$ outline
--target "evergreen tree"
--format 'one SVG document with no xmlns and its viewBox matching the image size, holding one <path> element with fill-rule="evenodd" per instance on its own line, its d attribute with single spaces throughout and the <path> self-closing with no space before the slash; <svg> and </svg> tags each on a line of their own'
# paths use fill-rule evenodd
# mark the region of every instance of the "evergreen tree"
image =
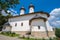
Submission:
<svg viewBox="0 0 60 40">
<path fill-rule="evenodd" d="M 60 37 L 60 28 L 56 28 L 55 33 L 55 34 L 59 39 Z"/>
<path fill-rule="evenodd" d="M 7 14 L 7 10 L 10 8 L 12 8 L 16 7 L 17 4 L 19 4 L 19 0 L 0 0 L 0 27 L 5 23 L 8 21 L 7 19 L 12 16 L 10 13 L 6 16 L 1 15 L 3 14 L 2 11 L 3 9 Z M 0 29 L 1 29 L 2 28 L 0 28 Z"/>
</svg>

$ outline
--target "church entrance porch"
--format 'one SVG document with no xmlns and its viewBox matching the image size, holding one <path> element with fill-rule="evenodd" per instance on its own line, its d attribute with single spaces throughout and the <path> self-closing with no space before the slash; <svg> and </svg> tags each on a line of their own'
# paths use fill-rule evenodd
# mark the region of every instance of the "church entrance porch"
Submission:
<svg viewBox="0 0 60 40">
<path fill-rule="evenodd" d="M 31 34 L 30 35 L 34 37 L 38 37 L 36 38 L 41 37 L 39 38 L 44 37 L 48 37 L 46 32 L 45 25 L 45 19 L 40 17 L 36 18 L 32 18 L 29 22 L 30 26 L 30 32 Z"/>
</svg>

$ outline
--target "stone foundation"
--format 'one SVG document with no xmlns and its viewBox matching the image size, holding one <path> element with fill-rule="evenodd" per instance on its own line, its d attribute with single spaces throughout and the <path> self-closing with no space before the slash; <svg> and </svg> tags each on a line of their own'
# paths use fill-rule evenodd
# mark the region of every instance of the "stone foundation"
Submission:
<svg viewBox="0 0 60 40">
<path fill-rule="evenodd" d="M 53 31 L 48 31 L 48 36 L 51 37 L 55 37 L 55 32 Z"/>
<path fill-rule="evenodd" d="M 32 32 L 31 35 L 37 38 L 42 38 L 43 36 L 43 38 L 47 37 L 47 36 L 46 32 Z"/>
<path fill-rule="evenodd" d="M 20 36 L 26 35 L 28 32 L 29 31 L 15 31 L 16 34 L 20 34 Z"/>
<path fill-rule="evenodd" d="M 42 38 L 53 37 L 55 37 L 55 33 L 53 31 L 49 31 L 48 33 L 48 37 L 47 34 L 45 31 L 41 32 L 43 31 L 38 32 L 34 31 L 36 32 L 31 32 L 31 37 Z M 28 32 L 29 31 L 15 31 L 15 33 L 20 34 L 20 36 L 26 35 Z"/>
</svg>

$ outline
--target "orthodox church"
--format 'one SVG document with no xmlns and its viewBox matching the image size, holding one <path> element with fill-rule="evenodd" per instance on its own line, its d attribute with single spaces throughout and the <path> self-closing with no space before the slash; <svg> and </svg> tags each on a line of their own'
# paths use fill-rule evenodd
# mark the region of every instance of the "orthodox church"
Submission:
<svg viewBox="0 0 60 40">
<path fill-rule="evenodd" d="M 3 27 L 2 31 L 9 31 L 14 32 L 21 35 L 21 36 L 28 35 L 32 36 L 33 37 L 39 38 L 44 37 L 44 38 L 47 37 L 54 37 L 55 36 L 54 31 L 52 25 L 51 27 L 48 21 L 48 17 L 51 16 L 46 12 L 38 11 L 40 12 L 34 12 L 35 7 L 33 6 L 35 5 L 31 4 L 29 6 L 29 13 L 27 14 L 25 14 L 25 8 L 23 6 L 20 10 L 20 15 L 18 16 L 14 16 L 9 18 L 7 23 L 4 24 Z"/>
</svg>

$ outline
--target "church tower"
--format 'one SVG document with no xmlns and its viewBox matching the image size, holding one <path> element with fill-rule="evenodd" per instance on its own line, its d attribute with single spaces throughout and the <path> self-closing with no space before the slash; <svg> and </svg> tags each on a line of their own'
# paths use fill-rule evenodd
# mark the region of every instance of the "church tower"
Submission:
<svg viewBox="0 0 60 40">
<path fill-rule="evenodd" d="M 34 8 L 33 4 L 30 4 L 29 9 L 29 13 L 34 13 Z"/>
<path fill-rule="evenodd" d="M 25 13 L 25 9 L 22 5 L 22 8 L 20 10 L 20 15 L 23 15 Z"/>
</svg>

